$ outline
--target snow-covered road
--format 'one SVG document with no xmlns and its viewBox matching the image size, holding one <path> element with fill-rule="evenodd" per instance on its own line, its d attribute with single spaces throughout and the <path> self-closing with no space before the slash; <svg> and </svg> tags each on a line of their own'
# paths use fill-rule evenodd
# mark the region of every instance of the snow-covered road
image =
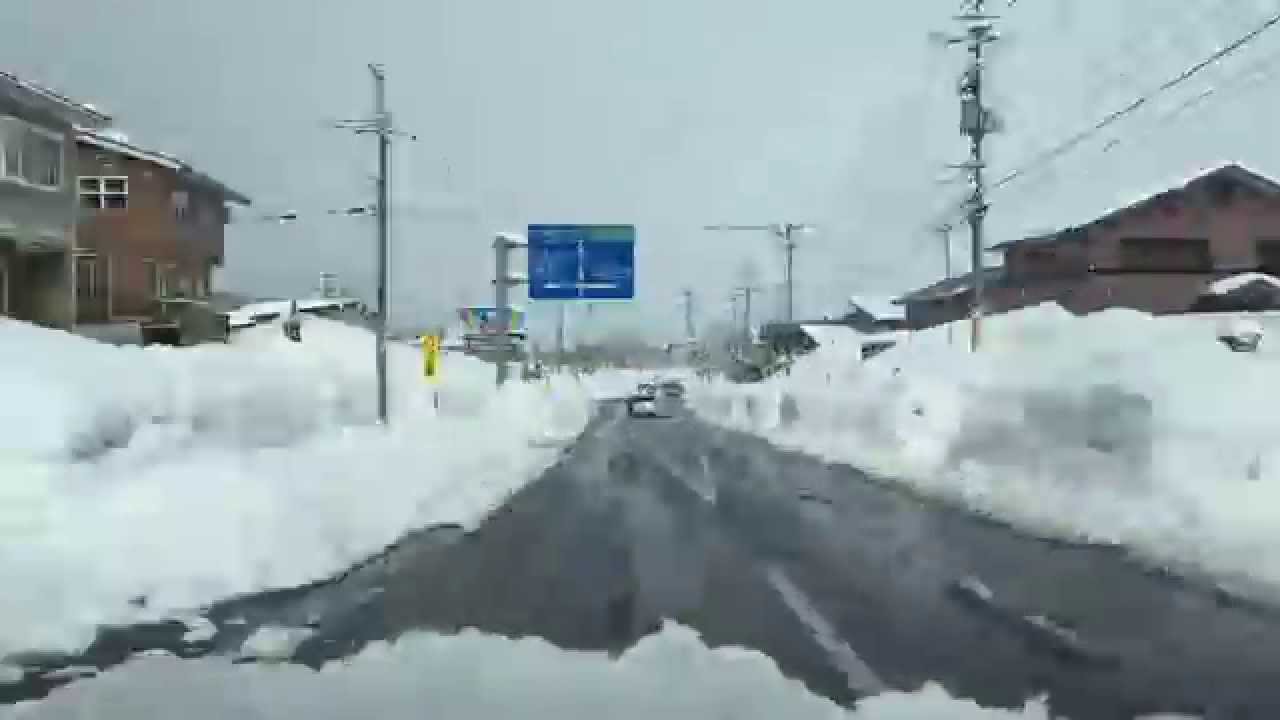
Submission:
<svg viewBox="0 0 1280 720">
<path fill-rule="evenodd" d="M 849 468 L 774 449 L 762 440 L 720 430 L 679 411 L 673 418 L 628 420 L 620 407 L 606 407 L 581 440 L 555 465 L 473 532 L 443 530 L 414 536 L 380 560 L 323 586 L 238 599 L 212 608 L 206 631 L 182 643 L 182 629 L 114 637 L 73 665 L 104 665 L 128 658 L 128 648 L 163 647 L 181 655 L 209 654 L 198 662 L 136 657 L 98 680 L 79 680 L 31 712 L 33 717 L 85 717 L 94 709 L 114 708 L 131 693 L 149 693 L 161 709 L 182 701 L 149 678 L 159 672 L 199 697 L 232 695 L 245 711 L 272 713 L 268 700 L 297 693 L 302 708 L 329 697 L 312 678 L 348 688 L 353 697 L 366 698 L 370 683 L 410 694 L 414 676 L 455 655 L 458 675 L 484 678 L 482 691 L 465 682 L 414 695 L 424 712 L 492 717 L 539 716 L 553 705 L 572 718 L 595 711 L 601 692 L 629 703 L 628 711 L 680 717 L 843 716 L 842 711 L 797 691 L 780 676 L 800 679 L 812 692 L 847 704 L 860 698 L 854 718 L 1022 717 L 1128 720 L 1136 713 L 1197 709 L 1208 717 L 1271 718 L 1280 710 L 1273 669 L 1280 665 L 1280 620 L 1275 613 L 1230 603 L 1211 591 L 1150 572 L 1115 551 L 1033 539 L 964 512 L 924 501 Z M 264 655 L 319 669 L 318 674 L 274 667 L 231 668 L 235 657 Z M 527 654 L 537 654 L 555 679 L 531 691 Z M 411 712 L 390 700 L 373 704 L 384 715 Z M 256 687 L 250 695 L 231 694 L 231 683 Z M 951 695 L 1006 710 L 977 711 L 969 700 L 952 700 Z M 750 692 L 735 683 L 745 676 L 759 680 Z M 671 694 L 637 692 L 655 685 L 672 687 Z M 588 686 L 597 671 L 611 679 Z M 725 659 L 741 664 L 721 675 Z"/>
</svg>

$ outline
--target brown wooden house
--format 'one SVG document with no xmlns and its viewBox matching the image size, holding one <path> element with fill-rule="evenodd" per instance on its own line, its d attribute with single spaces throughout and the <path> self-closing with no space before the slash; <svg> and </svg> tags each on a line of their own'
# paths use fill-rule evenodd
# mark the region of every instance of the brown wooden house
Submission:
<svg viewBox="0 0 1280 720">
<path fill-rule="evenodd" d="M 1053 300 L 1074 314 L 1085 314 L 1117 306 L 1158 314 L 1184 313 L 1199 308 L 1209 284 L 1226 276 L 1251 271 L 1280 274 L 1280 184 L 1233 163 L 1195 177 L 1186 183 L 1109 213 L 1083 225 L 1000 244 L 990 249 L 1003 254 L 1003 265 L 984 269 L 984 312 L 1000 313 Z M 905 306 L 909 327 L 928 327 L 968 317 L 973 306 L 973 273 L 910 292 L 895 301 Z"/>
<path fill-rule="evenodd" d="M 80 217 L 75 248 L 75 282 L 78 323 L 102 323 L 154 317 L 158 300 L 170 297 L 207 298 L 212 291 L 212 273 L 224 263 L 224 230 L 230 218 L 229 205 L 248 205 L 250 200 L 179 159 L 132 145 L 124 136 L 108 131 L 82 129 L 76 136 Z"/>
</svg>

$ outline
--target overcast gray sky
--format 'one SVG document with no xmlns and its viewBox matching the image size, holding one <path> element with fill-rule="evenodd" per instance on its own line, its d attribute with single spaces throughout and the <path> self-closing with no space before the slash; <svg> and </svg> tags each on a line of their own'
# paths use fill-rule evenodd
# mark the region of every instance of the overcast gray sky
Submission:
<svg viewBox="0 0 1280 720">
<path fill-rule="evenodd" d="M 135 142 L 183 155 L 254 198 L 259 210 L 313 212 L 369 201 L 372 140 L 328 128 L 329 122 L 369 112 L 368 61 L 386 63 L 397 125 L 421 138 L 396 149 L 396 237 L 393 312 L 401 322 L 443 320 L 456 305 L 487 300 L 491 234 L 537 222 L 635 223 L 639 230 L 637 302 L 594 312 L 593 324 L 645 329 L 654 337 L 680 333 L 678 290 L 687 285 L 699 290 L 704 319 L 724 316 L 728 290 L 749 265 L 766 285 L 780 281 L 780 249 L 766 237 L 709 235 L 703 224 L 811 221 L 822 227 L 797 253 L 798 311 L 807 315 L 837 308 L 849 293 L 890 294 L 937 278 L 943 265 L 939 243 L 924 229 L 960 188 L 937 183 L 964 154 L 954 88 L 962 53 L 929 43 L 929 31 L 950 29 L 959 0 L 360 0 L 8 0 L 0 5 L 4 67 L 111 111 Z M 1007 38 L 991 54 L 991 95 L 1009 128 L 989 143 L 996 176 L 1174 75 L 1275 11 L 1272 0 L 1021 0 L 1013 7 L 991 0 Z M 1271 132 L 1277 112 L 1280 29 L 1035 175 L 992 196 L 991 241 L 1078 221 L 1222 161 L 1235 160 L 1280 175 L 1280 154 Z M 361 293 L 369 289 L 373 256 L 368 220 L 320 218 L 291 225 L 240 225 L 230 228 L 225 285 L 265 294 L 305 293 L 327 269 Z M 1215 85 L 1223 89 L 1187 110 L 1178 106 Z M 549 312 L 534 308 L 535 322 L 544 326 Z"/>
</svg>

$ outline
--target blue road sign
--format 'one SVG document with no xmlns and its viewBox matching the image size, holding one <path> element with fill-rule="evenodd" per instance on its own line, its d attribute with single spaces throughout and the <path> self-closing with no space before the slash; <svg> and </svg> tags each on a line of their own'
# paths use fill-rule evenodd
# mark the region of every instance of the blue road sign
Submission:
<svg viewBox="0 0 1280 720">
<path fill-rule="evenodd" d="M 528 229 L 529 297 L 535 300 L 571 299 L 594 300 L 621 300 L 634 298 L 634 263 L 635 227 L 630 225 L 530 225 Z"/>
</svg>

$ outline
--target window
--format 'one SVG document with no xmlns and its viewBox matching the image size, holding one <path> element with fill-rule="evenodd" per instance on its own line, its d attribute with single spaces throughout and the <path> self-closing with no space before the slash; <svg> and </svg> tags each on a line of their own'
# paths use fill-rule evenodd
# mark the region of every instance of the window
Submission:
<svg viewBox="0 0 1280 720">
<path fill-rule="evenodd" d="M 1256 240 L 1255 244 L 1258 264 L 1260 271 L 1272 275 L 1280 275 L 1280 238 L 1264 238 Z"/>
<path fill-rule="evenodd" d="M 9 118 L 0 119 L 0 144 L 3 148 L 3 153 L 0 157 L 0 176 L 10 179 L 22 180 L 21 162 L 22 158 L 21 127 L 16 120 Z"/>
<path fill-rule="evenodd" d="M 101 290 L 97 258 L 93 255 L 80 255 L 75 258 L 75 276 L 77 297 L 84 299 L 98 298 Z"/>
<path fill-rule="evenodd" d="M 46 189 L 58 189 L 62 186 L 63 146 L 63 137 L 57 133 L 47 130 L 13 117 L 0 117 L 0 178 Z"/>
<path fill-rule="evenodd" d="M 152 298 L 162 298 L 168 296 L 168 272 L 166 266 L 154 260 L 147 259 L 143 261 L 146 267 L 148 282 L 148 292 Z"/>
<path fill-rule="evenodd" d="M 171 196 L 171 201 L 175 218 L 179 223 L 184 222 L 190 217 L 190 197 L 188 191 L 174 191 Z"/>
<path fill-rule="evenodd" d="M 1120 242 L 1120 259 L 1123 270 L 1157 272 L 1207 272 L 1212 270 L 1213 263 L 1208 238 L 1123 238 Z"/>
<path fill-rule="evenodd" d="M 82 176 L 79 180 L 79 189 L 81 206 L 86 209 L 98 210 L 107 209 L 128 209 L 128 178 L 124 176 L 108 176 L 104 177 Z"/>
<path fill-rule="evenodd" d="M 22 174 L 26 181 L 37 186 L 49 188 L 57 188 L 61 186 L 62 170 L 62 145 L 60 139 L 46 135 L 31 129 L 26 134 L 23 145 Z"/>
</svg>

